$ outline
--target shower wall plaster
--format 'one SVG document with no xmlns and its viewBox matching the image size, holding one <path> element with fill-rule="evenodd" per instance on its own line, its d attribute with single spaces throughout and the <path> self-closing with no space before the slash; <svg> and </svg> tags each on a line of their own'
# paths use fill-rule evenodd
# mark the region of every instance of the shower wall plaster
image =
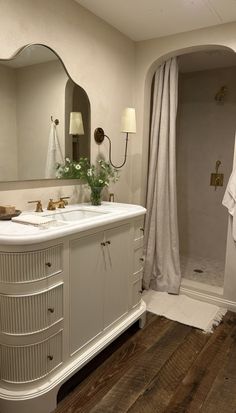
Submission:
<svg viewBox="0 0 236 413">
<path fill-rule="evenodd" d="M 73 80 L 85 89 L 90 100 L 91 108 L 91 135 L 96 127 L 101 126 L 112 140 L 113 144 L 113 161 L 118 163 L 122 160 L 125 141 L 125 135 L 120 133 L 120 118 L 123 107 L 134 106 L 133 85 L 135 48 L 132 41 L 94 15 L 83 8 L 73 0 L 0 0 L 0 58 L 8 58 L 24 45 L 32 43 L 41 43 L 49 46 L 56 51 L 63 61 Z M 82 194 L 76 201 L 84 199 L 84 191 L 67 182 L 62 184 L 52 181 L 36 181 L 30 182 L 11 183 L 5 184 L 0 182 L 0 203 L 14 203 L 19 209 L 33 208 L 27 205 L 27 200 L 40 197 L 45 205 L 49 197 L 57 198 L 61 193 L 65 195 Z M 130 150 L 127 165 L 122 169 L 120 181 L 114 186 L 115 200 L 126 202 L 131 201 L 130 159 Z M 101 151 L 107 157 L 108 145 L 104 144 L 100 148 L 94 143 L 92 135 L 91 153 L 93 162 Z"/>
<path fill-rule="evenodd" d="M 236 65 L 235 67 L 181 74 L 179 78 L 179 100 L 177 122 L 177 185 L 180 250 L 183 255 L 194 257 L 205 257 L 220 261 L 225 261 L 228 215 L 226 208 L 222 206 L 222 199 L 232 168 L 235 136 L 236 90 Z M 224 173 L 224 185 L 216 190 L 209 185 L 211 172 L 215 172 L 215 164 L 218 159 L 222 164 L 219 169 L 219 173 Z M 213 98 L 224 84 L 228 89 L 224 102 L 220 103 Z"/>
</svg>

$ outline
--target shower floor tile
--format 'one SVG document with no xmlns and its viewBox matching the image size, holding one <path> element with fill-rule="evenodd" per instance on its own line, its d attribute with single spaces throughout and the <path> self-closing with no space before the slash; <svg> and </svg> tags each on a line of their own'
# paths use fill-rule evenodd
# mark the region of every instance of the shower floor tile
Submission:
<svg viewBox="0 0 236 413">
<path fill-rule="evenodd" d="M 182 277 L 209 285 L 223 287 L 224 281 L 224 268 L 225 264 L 223 261 L 219 261 L 212 259 L 204 257 L 196 257 L 184 256 L 180 256 L 180 261 Z"/>
</svg>

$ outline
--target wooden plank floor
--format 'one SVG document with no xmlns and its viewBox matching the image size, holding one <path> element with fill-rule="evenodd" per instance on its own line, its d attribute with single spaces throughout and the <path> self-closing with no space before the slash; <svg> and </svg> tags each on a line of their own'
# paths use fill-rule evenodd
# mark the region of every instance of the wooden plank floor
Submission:
<svg viewBox="0 0 236 413">
<path fill-rule="evenodd" d="M 139 330 L 137 325 L 133 326 L 113 343 L 69 381 L 61 390 L 59 394 L 59 402 L 55 413 L 192 413 L 198 412 L 207 413 L 236 413 L 236 314 L 228 312 L 223 321 L 215 330 L 213 334 L 207 335 L 196 329 L 148 313 L 147 324 L 143 330 Z"/>
</svg>

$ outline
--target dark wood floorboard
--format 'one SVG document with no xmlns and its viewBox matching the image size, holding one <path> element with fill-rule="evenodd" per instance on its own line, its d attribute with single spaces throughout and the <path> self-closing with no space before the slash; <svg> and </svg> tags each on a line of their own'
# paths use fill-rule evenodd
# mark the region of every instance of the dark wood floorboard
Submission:
<svg viewBox="0 0 236 413">
<path fill-rule="evenodd" d="M 70 392 L 64 399 L 60 401 L 54 413 L 193 413 L 197 412 L 206 413 L 236 413 L 236 314 L 228 312 L 221 323 L 212 334 L 207 335 L 198 330 L 148 313 L 147 323 L 144 329 L 140 330 L 135 325 L 120 337 L 78 373 L 64 387 L 60 395 Z"/>
</svg>

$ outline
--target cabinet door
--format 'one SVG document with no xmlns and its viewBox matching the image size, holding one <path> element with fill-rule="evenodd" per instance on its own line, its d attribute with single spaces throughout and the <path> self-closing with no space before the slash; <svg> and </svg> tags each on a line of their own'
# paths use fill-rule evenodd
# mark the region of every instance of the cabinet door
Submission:
<svg viewBox="0 0 236 413">
<path fill-rule="evenodd" d="M 126 313 L 128 309 L 129 277 L 131 272 L 132 258 L 132 251 L 130 243 L 130 227 L 128 223 L 119 227 L 109 230 L 105 232 L 106 245 L 105 249 L 106 255 L 106 264 L 104 286 L 104 328 L 106 327 Z"/>
<path fill-rule="evenodd" d="M 70 352 L 73 353 L 98 334 L 103 328 L 103 282 L 105 263 L 104 248 L 101 244 L 103 240 L 104 232 L 99 233 L 74 240 L 70 242 L 70 321 Z"/>
</svg>

